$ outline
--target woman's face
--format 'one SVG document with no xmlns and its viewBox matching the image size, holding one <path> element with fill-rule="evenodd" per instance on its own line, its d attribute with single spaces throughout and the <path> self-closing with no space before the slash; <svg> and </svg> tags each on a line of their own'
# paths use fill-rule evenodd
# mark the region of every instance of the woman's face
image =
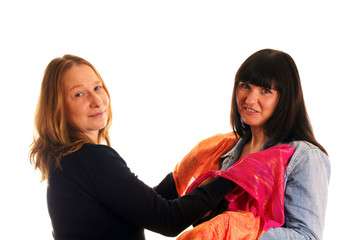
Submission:
<svg viewBox="0 0 361 240">
<path fill-rule="evenodd" d="M 271 88 L 270 89 L 242 82 L 239 82 L 237 89 L 237 95 L 236 93 L 238 110 L 244 122 L 249 125 L 251 129 L 260 128 L 263 130 L 265 124 L 270 117 L 271 117 L 278 102 L 278 93 L 275 89 Z"/>
<path fill-rule="evenodd" d="M 92 68 L 85 64 L 71 66 L 71 68 L 64 72 L 62 79 L 63 83 L 63 90 L 65 105 L 65 112 L 68 123 L 74 128 L 84 133 L 96 143 L 98 143 L 98 137 L 99 131 L 106 126 L 108 115 L 108 111 L 109 99 L 107 94 L 103 87 L 102 82 L 93 70 Z"/>
</svg>

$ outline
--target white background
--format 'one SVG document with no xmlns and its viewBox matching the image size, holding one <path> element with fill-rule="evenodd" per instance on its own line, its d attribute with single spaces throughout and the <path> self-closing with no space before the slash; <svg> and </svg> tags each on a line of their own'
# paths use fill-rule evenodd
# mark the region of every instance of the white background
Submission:
<svg viewBox="0 0 361 240">
<path fill-rule="evenodd" d="M 80 1 L 12 1 L 0 2 L 0 77 L 1 81 L 0 108 L 1 139 L 0 172 L 0 239 L 51 239 L 51 225 L 46 206 L 46 183 L 39 183 L 40 176 L 29 163 L 28 152 L 32 139 L 34 113 L 43 73 L 48 62 L 54 58 L 68 53 L 78 55 L 90 61 L 99 71 L 110 90 L 114 115 L 111 131 L 112 145 L 127 162 L 131 169 L 145 182 L 152 186 L 156 185 L 197 142 L 212 135 L 231 131 L 229 124 L 230 102 L 234 76 L 241 63 L 255 51 L 265 48 L 273 48 L 285 51 L 293 57 L 299 68 L 306 103 L 316 137 L 328 151 L 332 165 L 332 171 L 324 239 L 353 239 L 359 235 L 360 198 L 360 160 L 358 139 L 360 134 L 360 52 L 360 8 L 356 1 L 215 1 L 209 0 L 157 1 Z M 148 239 L 167 239 L 157 234 L 146 232 Z"/>
</svg>

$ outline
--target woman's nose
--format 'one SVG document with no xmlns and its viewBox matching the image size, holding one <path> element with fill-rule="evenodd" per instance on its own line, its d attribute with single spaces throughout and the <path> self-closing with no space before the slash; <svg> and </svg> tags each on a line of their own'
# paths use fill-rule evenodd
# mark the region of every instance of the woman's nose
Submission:
<svg viewBox="0 0 361 240">
<path fill-rule="evenodd" d="M 101 97 L 94 93 L 92 93 L 90 97 L 90 105 L 92 108 L 99 107 L 102 105 L 102 101 Z"/>
<path fill-rule="evenodd" d="M 245 102 L 246 100 L 246 103 L 251 105 L 252 104 L 256 103 L 258 100 L 258 95 L 257 91 L 253 90 L 249 92 L 247 96 Z"/>
</svg>

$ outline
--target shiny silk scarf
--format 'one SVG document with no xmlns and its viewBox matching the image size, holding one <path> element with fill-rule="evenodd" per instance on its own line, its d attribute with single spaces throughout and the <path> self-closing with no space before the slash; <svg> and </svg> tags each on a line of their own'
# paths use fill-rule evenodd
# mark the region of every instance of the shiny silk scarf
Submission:
<svg viewBox="0 0 361 240">
<path fill-rule="evenodd" d="M 284 221 L 284 199 L 285 169 L 291 156 L 295 149 L 289 145 L 284 144 L 275 146 L 262 151 L 244 156 L 226 171 L 218 171 L 219 167 L 219 158 L 234 146 L 236 140 L 232 132 L 231 134 L 217 135 L 202 141 L 177 165 L 173 173 L 179 195 L 187 194 L 207 178 L 220 176 L 228 179 L 236 183 L 237 187 L 225 197 L 229 201 L 228 210 L 182 234 L 178 238 L 179 240 L 198 239 L 257 239 L 266 231 L 272 227 L 279 227 L 283 225 Z"/>
</svg>

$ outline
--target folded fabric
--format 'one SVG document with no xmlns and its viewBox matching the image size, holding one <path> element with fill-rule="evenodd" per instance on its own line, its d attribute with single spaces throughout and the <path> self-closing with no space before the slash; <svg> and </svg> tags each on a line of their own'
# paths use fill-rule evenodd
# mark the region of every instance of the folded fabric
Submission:
<svg viewBox="0 0 361 240">
<path fill-rule="evenodd" d="M 212 161 L 204 160 L 200 162 L 203 169 L 210 168 L 211 170 L 201 175 L 193 181 L 188 182 L 188 187 L 184 194 L 188 193 L 206 178 L 220 176 L 236 182 L 238 186 L 225 198 L 230 202 L 228 206 L 228 211 L 217 216 L 209 221 L 205 222 L 190 230 L 182 234 L 178 239 L 258 239 L 261 234 L 270 228 L 282 226 L 284 222 L 284 193 L 285 169 L 291 156 L 295 149 L 289 145 L 284 144 L 275 146 L 259 152 L 247 155 L 242 158 L 226 171 L 220 171 L 212 170 L 210 166 L 215 163 L 213 158 Z M 200 159 L 193 152 L 193 159 Z M 219 141 L 224 143 L 220 146 L 225 146 L 227 141 Z M 194 177 L 195 170 L 193 168 L 191 176 Z M 181 168 L 183 164 L 179 164 L 176 168 Z M 183 159 L 182 162 L 186 163 L 188 159 Z M 194 168 L 198 168 L 198 165 L 193 165 Z M 213 235 L 218 238 L 212 238 Z M 210 152 L 218 152 L 216 151 L 207 151 Z M 187 175 L 183 172 L 183 176 Z"/>
<path fill-rule="evenodd" d="M 210 170 L 219 170 L 219 160 L 221 156 L 232 148 L 235 144 L 237 140 L 233 132 L 231 133 L 223 134 L 219 134 L 201 141 L 184 157 L 182 161 L 177 164 L 173 172 L 173 175 L 179 196 L 183 196 L 187 188 L 194 180 L 202 174 L 207 172 Z"/>
</svg>

